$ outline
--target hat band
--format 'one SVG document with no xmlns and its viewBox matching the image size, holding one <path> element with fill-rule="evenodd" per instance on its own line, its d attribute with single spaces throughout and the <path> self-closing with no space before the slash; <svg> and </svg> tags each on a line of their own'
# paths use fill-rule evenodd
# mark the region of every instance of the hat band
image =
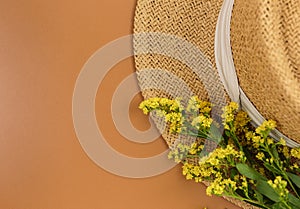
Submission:
<svg viewBox="0 0 300 209">
<path fill-rule="evenodd" d="M 262 124 L 266 120 L 255 107 L 243 91 L 239 85 L 237 75 L 234 64 L 232 54 L 230 39 L 230 25 L 232 12 L 233 8 L 234 0 L 224 0 L 218 19 L 216 27 L 215 40 L 215 44 L 214 48 L 215 52 L 216 66 L 221 80 L 228 94 L 232 101 L 239 103 L 242 109 L 246 111 L 251 119 L 255 125 Z M 300 145 L 289 138 L 279 131 L 280 130 L 275 129 L 270 134 L 274 139 L 278 140 L 282 138 L 286 141 L 287 145 L 291 147 L 297 147 Z"/>
</svg>

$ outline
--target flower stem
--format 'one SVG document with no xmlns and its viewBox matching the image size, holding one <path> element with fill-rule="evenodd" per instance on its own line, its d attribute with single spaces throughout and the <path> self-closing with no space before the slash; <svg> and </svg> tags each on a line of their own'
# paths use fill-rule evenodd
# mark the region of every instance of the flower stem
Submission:
<svg viewBox="0 0 300 209">
<path fill-rule="evenodd" d="M 241 201 L 245 201 L 252 204 L 260 206 L 260 207 L 265 209 L 269 209 L 271 208 L 264 205 L 262 205 L 258 202 L 251 199 L 242 197 L 238 195 L 232 194 L 225 194 L 227 193 L 223 194 L 227 197 L 228 197 L 240 200 Z"/>
</svg>

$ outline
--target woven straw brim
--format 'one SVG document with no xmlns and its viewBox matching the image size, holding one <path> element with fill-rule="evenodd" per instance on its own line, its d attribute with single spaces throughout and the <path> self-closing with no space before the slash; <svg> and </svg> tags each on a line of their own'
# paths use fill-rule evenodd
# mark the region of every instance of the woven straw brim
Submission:
<svg viewBox="0 0 300 209">
<path fill-rule="evenodd" d="M 139 83 L 145 100 L 152 97 L 163 97 L 174 98 L 174 94 L 182 97 L 196 95 L 203 100 L 214 100 L 216 105 L 223 106 L 229 101 L 222 84 L 219 79 L 214 60 L 214 38 L 215 28 L 220 8 L 222 4 L 222 0 L 214 1 L 199 0 L 179 1 L 168 0 L 144 1 L 140 0 L 137 4 L 134 25 L 135 41 L 134 39 L 135 61 Z M 193 54 L 198 55 L 196 49 L 202 52 L 203 56 L 192 58 L 191 62 L 198 63 L 197 70 L 201 70 L 203 74 L 210 73 L 211 76 L 204 79 L 198 75 L 192 67 L 175 57 L 170 55 L 174 51 L 180 51 L 179 57 L 188 58 Z M 172 36 L 183 39 L 192 44 L 197 49 L 188 48 L 186 51 L 182 50 L 180 45 L 177 46 L 176 40 L 168 46 L 162 44 L 168 45 L 168 38 Z M 162 134 L 170 147 L 174 142 L 174 138 L 168 133 Z M 139 36 L 138 34 L 165 34 L 166 37 Z M 190 92 L 185 93 L 183 85 L 187 86 Z M 160 48 L 160 53 L 154 52 L 153 48 Z M 172 75 L 175 79 L 166 79 Z M 175 92 L 170 94 L 169 90 Z M 157 69 L 152 71 L 148 69 Z M 159 41 L 156 39 L 163 39 Z"/>
<path fill-rule="evenodd" d="M 300 0 L 283 0 L 269 1 L 255 0 L 251 1 L 235 0 L 231 22 L 231 43 L 234 61 L 238 76 L 240 86 L 261 114 L 267 119 L 272 119 L 277 121 L 278 129 L 284 134 L 295 141 L 300 142 L 300 130 L 298 125 L 300 124 L 300 22 Z"/>
<path fill-rule="evenodd" d="M 139 0 L 137 3 L 134 25 L 134 31 L 135 35 L 134 42 L 135 60 L 138 78 L 142 93 L 145 99 L 153 97 L 163 97 L 174 98 L 174 95 L 181 95 L 185 97 L 196 95 L 201 99 L 213 102 L 217 105 L 223 106 L 229 101 L 219 77 L 216 69 L 214 51 L 214 39 L 217 20 L 223 1 L 219 0 L 212 1 L 208 0 L 184 0 L 180 1 L 170 0 Z M 154 120 L 160 130 L 164 131 L 162 135 L 171 149 L 177 136 L 172 135 L 162 128 L 163 121 L 154 116 Z M 228 200 L 243 208 L 257 208 L 248 204 L 232 199 Z M 183 49 L 186 44 L 181 43 L 181 39 L 193 45 L 189 48 Z M 188 60 L 196 65 L 191 65 L 181 60 Z M 206 78 L 199 77 L 199 72 Z M 192 66 L 196 67 L 196 73 Z M 174 39 L 179 40 L 177 43 Z M 190 92 L 186 91 L 188 88 Z M 188 141 L 190 139 L 183 139 Z M 196 56 L 191 55 L 196 54 Z"/>
</svg>

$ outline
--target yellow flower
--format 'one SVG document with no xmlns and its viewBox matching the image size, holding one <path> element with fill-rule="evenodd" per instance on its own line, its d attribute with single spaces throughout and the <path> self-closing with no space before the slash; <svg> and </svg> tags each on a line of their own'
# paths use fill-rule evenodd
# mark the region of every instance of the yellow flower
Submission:
<svg viewBox="0 0 300 209">
<path fill-rule="evenodd" d="M 294 169 L 299 169 L 299 167 L 297 163 L 294 163 L 292 167 Z"/>
<path fill-rule="evenodd" d="M 267 144 L 270 145 L 274 143 L 274 140 L 272 138 L 268 137 L 267 140 Z"/>
<path fill-rule="evenodd" d="M 181 112 L 183 108 L 182 107 L 180 103 L 180 100 L 178 99 L 173 100 L 165 98 L 161 98 L 153 97 L 155 98 L 150 98 L 140 103 L 139 108 L 142 109 L 145 114 L 147 114 L 153 110 L 161 110 L 167 112 L 165 113 L 176 112 Z"/>
<path fill-rule="evenodd" d="M 222 195 L 224 191 L 225 187 L 225 185 L 223 184 L 221 184 L 221 180 L 219 179 L 217 179 L 211 183 L 207 188 L 206 190 L 206 194 L 209 196 L 212 196 L 212 194 L 218 195 Z"/>
<path fill-rule="evenodd" d="M 296 158 L 300 159 L 300 148 L 293 148 L 291 151 L 291 156 L 295 157 Z"/>
<path fill-rule="evenodd" d="M 259 136 L 254 136 L 253 135 L 252 140 L 254 143 L 258 143 L 259 145 L 261 137 Z"/>
<path fill-rule="evenodd" d="M 277 176 L 274 181 L 270 180 L 268 182 L 269 185 L 272 186 L 272 187 L 276 192 L 278 194 L 282 197 L 287 197 L 287 196 L 289 192 L 286 188 L 287 186 L 287 181 L 283 180 L 281 176 Z"/>
<path fill-rule="evenodd" d="M 210 128 L 211 125 L 213 121 L 211 118 L 208 118 L 203 115 L 201 115 L 193 119 L 192 123 L 190 124 L 193 126 L 197 129 L 201 129 L 201 127 L 206 128 Z"/>
<path fill-rule="evenodd" d="M 279 144 L 280 144 L 284 146 L 286 146 L 286 141 L 282 138 L 280 138 Z"/>
<path fill-rule="evenodd" d="M 250 118 L 249 118 L 247 113 L 243 111 L 239 111 L 236 115 L 236 117 L 234 121 L 234 126 L 238 133 L 242 132 L 240 131 L 245 131 L 245 133 L 248 129 L 246 125 L 250 122 Z"/>
<path fill-rule="evenodd" d="M 284 148 L 283 146 L 282 152 L 286 158 L 290 158 L 289 149 L 289 148 L 285 146 Z"/>
<path fill-rule="evenodd" d="M 240 178 L 242 181 L 242 188 L 248 188 L 248 184 L 247 180 L 245 176 L 241 176 Z"/>
<path fill-rule="evenodd" d="M 223 108 L 223 114 L 220 116 L 223 118 L 223 122 L 224 128 L 229 130 L 230 126 L 227 124 L 231 124 L 233 122 L 235 115 L 235 114 L 238 109 L 238 104 L 234 102 L 231 102 L 231 103 Z"/>
<path fill-rule="evenodd" d="M 204 101 L 200 100 L 197 96 L 192 96 L 189 101 L 186 109 L 188 112 L 201 113 L 205 114 L 209 114 L 211 110 L 211 103 Z"/>
<path fill-rule="evenodd" d="M 216 158 L 212 158 L 208 160 L 209 163 L 214 166 L 218 165 L 220 161 Z"/>
<path fill-rule="evenodd" d="M 228 190 L 235 191 L 237 189 L 236 182 L 231 180 L 232 179 L 227 179 L 217 178 L 207 187 L 206 191 L 207 195 L 211 196 L 213 194 L 218 195 L 222 195 L 226 189 Z"/>
<path fill-rule="evenodd" d="M 263 160 L 264 156 L 265 157 L 263 152 L 259 152 L 256 156 L 257 159 L 262 160 Z"/>
<path fill-rule="evenodd" d="M 189 148 L 189 152 L 188 150 L 189 154 L 194 155 L 198 153 L 196 152 L 201 152 L 204 146 L 202 145 L 200 145 L 196 142 L 194 142 L 194 144 L 193 142 Z"/>
<path fill-rule="evenodd" d="M 181 132 L 181 128 L 183 123 L 183 117 L 181 113 L 172 112 L 168 114 L 166 114 L 165 119 L 165 121 L 170 123 L 170 131 L 174 133 L 179 133 Z"/>
<path fill-rule="evenodd" d="M 247 140 L 251 140 L 254 135 L 253 132 L 250 131 L 246 133 L 246 136 Z"/>
<path fill-rule="evenodd" d="M 262 136 L 265 136 L 269 131 L 274 129 L 276 126 L 276 122 L 273 120 L 267 120 L 269 121 L 265 121 L 258 127 L 257 127 L 255 131 L 256 131 L 256 133 Z"/>
</svg>

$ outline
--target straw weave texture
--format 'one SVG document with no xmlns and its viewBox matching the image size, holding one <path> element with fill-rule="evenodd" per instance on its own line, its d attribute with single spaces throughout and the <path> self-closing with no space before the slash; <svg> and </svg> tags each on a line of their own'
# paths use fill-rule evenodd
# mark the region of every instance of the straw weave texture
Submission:
<svg viewBox="0 0 300 209">
<path fill-rule="evenodd" d="M 299 127 L 300 121 L 300 23 L 300 0 L 278 0 L 274 1 L 264 0 L 259 0 L 245 1 L 239 0 L 235 1 L 231 23 L 231 43 L 234 61 L 238 76 L 240 86 L 261 114 L 267 119 L 273 119 L 277 121 L 278 129 L 284 134 L 295 141 L 300 142 L 300 131 Z"/>
<path fill-rule="evenodd" d="M 228 99 L 222 84 L 218 76 L 214 60 L 214 35 L 215 27 L 222 1 L 192 0 L 183 1 L 167 0 L 160 0 L 152 1 L 147 0 L 143 1 L 138 1 L 134 24 L 135 41 L 134 39 L 135 60 L 138 78 L 144 98 L 147 99 L 151 97 L 165 97 L 174 98 L 174 94 L 179 97 L 183 97 L 185 102 L 191 96 L 196 95 L 203 100 L 212 100 L 217 105 L 215 114 L 220 115 L 221 109 L 226 103 Z M 182 47 L 176 45 L 176 41 L 172 44 L 168 45 L 168 40 L 159 40 L 150 36 L 145 37 L 136 35 L 141 33 L 164 34 L 185 40 L 194 46 L 204 54 L 200 57 L 192 48 L 182 51 Z M 192 63 L 196 63 L 196 70 L 201 72 L 204 76 L 208 70 L 212 76 L 208 76 L 204 79 L 198 75 L 192 67 L 177 58 L 168 55 L 174 51 L 181 51 L 181 54 L 177 57 L 189 58 L 193 53 L 197 55 L 190 59 Z M 178 79 L 171 80 L 162 75 L 158 76 L 158 70 L 166 72 L 168 76 L 172 75 L 182 81 L 190 89 L 184 92 L 182 83 L 177 82 Z M 169 137 L 169 133 L 162 134 L 170 147 L 174 142 L 174 137 Z M 151 50 L 156 47 L 162 49 L 164 54 L 159 54 Z M 162 123 L 157 117 L 156 123 Z M 172 95 L 165 91 L 172 91 Z M 150 82 L 151 86 L 146 88 Z M 148 69 L 158 69 L 152 71 Z M 207 83 L 203 84 L 203 79 Z M 209 88 L 210 93 L 206 92 Z"/>
</svg>

